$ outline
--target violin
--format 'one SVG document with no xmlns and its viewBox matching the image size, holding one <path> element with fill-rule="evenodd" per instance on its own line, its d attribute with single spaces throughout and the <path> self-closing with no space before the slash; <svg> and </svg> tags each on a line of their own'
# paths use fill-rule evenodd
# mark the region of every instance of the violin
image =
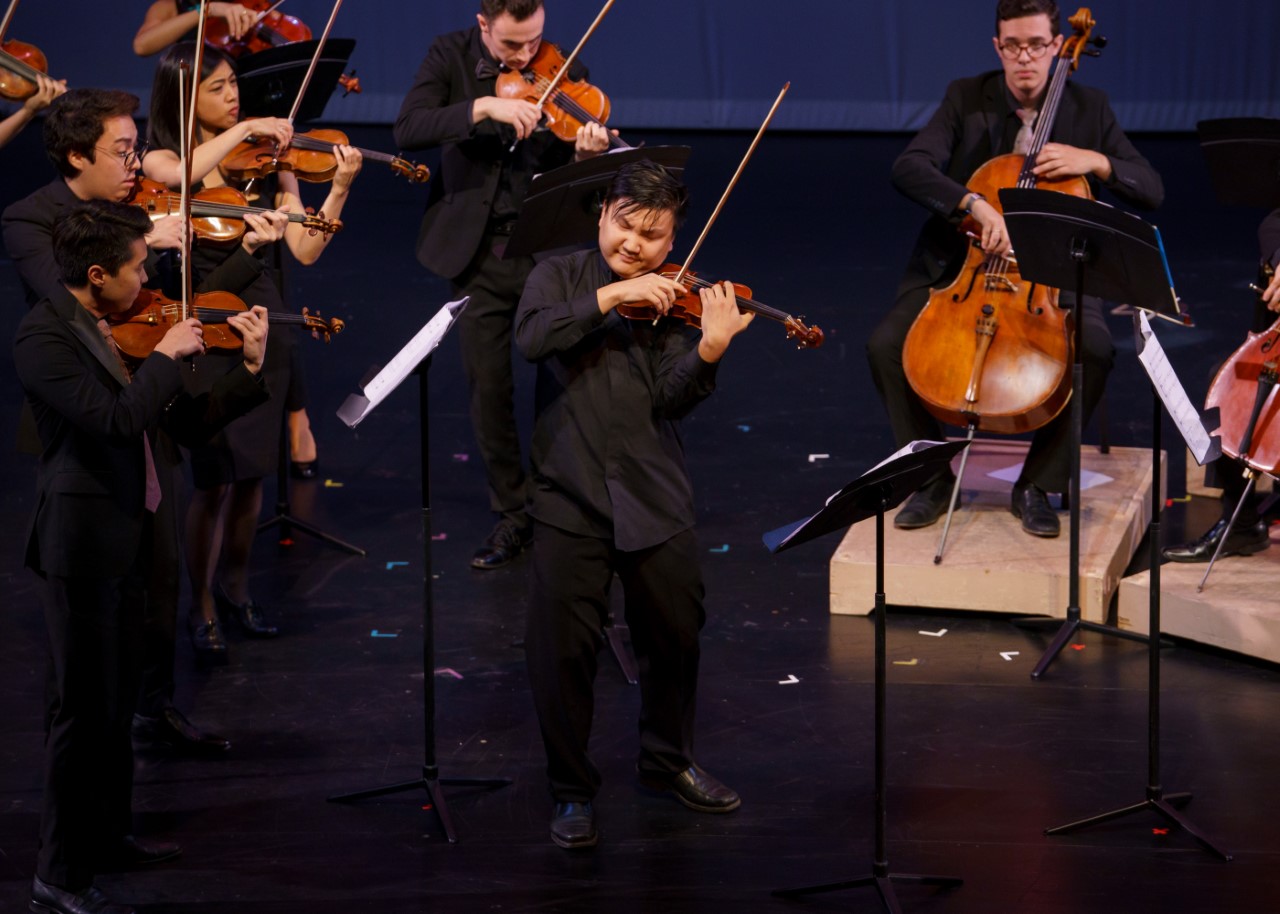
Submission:
<svg viewBox="0 0 1280 914">
<path fill-rule="evenodd" d="M 246 140 L 235 147 L 222 162 L 220 167 L 229 180 L 239 183 L 260 178 L 279 170 L 291 171 L 301 180 L 314 183 L 330 181 L 336 173 L 338 163 L 332 147 L 349 144 L 347 135 L 338 130 L 320 129 L 293 135 L 289 146 L 281 152 L 272 139 Z M 427 166 L 416 164 L 402 158 L 361 148 L 360 152 L 365 160 L 384 163 L 397 175 L 419 184 L 429 180 L 430 172 Z"/>
<path fill-rule="evenodd" d="M 930 414 L 950 425 L 1009 434 L 1031 431 L 1048 423 L 1062 411 L 1071 396 L 1072 326 L 1071 312 L 1058 306 L 1059 290 L 1024 281 L 1013 257 L 984 253 L 978 244 L 970 242 L 962 270 L 948 287 L 935 289 L 908 332 L 903 351 L 904 372 L 911 386 Z M 1027 155 L 1011 154 L 995 157 L 980 167 L 965 185 L 1000 210 L 998 192 L 1003 187 L 1039 188 L 1091 199 L 1089 184 L 1082 176 L 1050 181 L 1032 174 L 1037 155 L 1049 138 L 1067 78 L 1089 43 L 1100 47 L 1106 40 L 1089 38 L 1095 22 L 1084 7 L 1069 20 L 1075 33 L 1064 42 Z M 960 227 L 972 236 L 979 228 L 971 216 Z"/>
<path fill-rule="evenodd" d="M 611 108 L 609 98 L 597 87 L 583 80 L 574 80 L 561 75 L 567 60 L 556 45 L 544 41 L 529 64 L 521 71 L 506 71 L 497 76 L 495 92 L 496 97 L 522 100 L 541 105 L 544 115 L 544 124 L 555 136 L 566 142 L 574 142 L 579 129 L 588 122 L 605 127 Z M 614 149 L 632 147 L 606 128 L 610 146 Z"/>
<path fill-rule="evenodd" d="M 21 102 L 36 94 L 38 87 L 37 76 L 48 74 L 48 64 L 45 56 L 36 46 L 15 40 L 4 40 L 0 45 L 0 96 L 11 101 Z"/>
<path fill-rule="evenodd" d="M 183 303 L 165 296 L 158 291 L 143 288 L 131 309 L 109 318 L 116 343 L 125 357 L 137 361 L 145 359 L 170 329 L 184 320 Z M 243 341 L 226 323 L 228 317 L 248 310 L 248 306 L 233 293 L 219 292 L 196 293 L 187 317 L 195 317 L 203 326 L 203 337 L 206 347 L 227 350 L 242 349 Z M 270 312 L 268 318 L 271 324 L 303 326 L 327 342 L 346 325 L 338 318 L 326 320 L 304 308 L 301 314 Z"/>
<path fill-rule="evenodd" d="M 206 24 L 204 40 L 236 58 L 293 43 L 311 40 L 313 36 L 312 30 L 299 19 L 276 11 L 280 3 L 269 0 L 237 0 L 241 5 L 259 13 L 257 24 L 238 39 L 232 37 L 224 19 L 211 17 Z M 359 81 L 354 74 L 339 76 L 338 83 L 345 89 L 344 94 L 361 92 Z"/>
<path fill-rule="evenodd" d="M 196 237 L 213 244 L 230 244 L 238 242 L 245 235 L 246 227 L 243 217 L 247 214 L 263 214 L 272 211 L 263 208 L 248 206 L 244 194 L 228 185 L 203 189 L 192 196 L 190 205 L 192 231 Z M 160 182 L 139 176 L 133 192 L 125 202 L 141 207 L 155 220 L 166 216 L 181 214 L 181 195 Z M 308 212 L 286 214 L 289 222 L 303 225 L 313 235 L 320 233 L 331 235 L 341 230 L 343 223 L 339 220 L 327 220 L 322 216 Z"/>
<path fill-rule="evenodd" d="M 788 339 L 793 339 L 801 350 L 820 347 L 824 340 L 824 332 L 818 327 L 805 325 L 803 320 L 754 300 L 750 288 L 742 284 L 732 283 L 739 311 L 753 313 L 783 324 Z M 691 287 L 689 292 L 677 298 L 665 316 L 681 320 L 695 328 L 701 328 L 702 304 L 698 289 L 713 287 L 718 284 L 701 278 L 691 270 L 685 270 L 681 276 L 681 266 L 673 264 L 665 264 L 656 271 L 660 275 Z M 623 317 L 634 320 L 654 321 L 663 316 L 652 305 L 624 304 L 616 309 Z"/>
</svg>

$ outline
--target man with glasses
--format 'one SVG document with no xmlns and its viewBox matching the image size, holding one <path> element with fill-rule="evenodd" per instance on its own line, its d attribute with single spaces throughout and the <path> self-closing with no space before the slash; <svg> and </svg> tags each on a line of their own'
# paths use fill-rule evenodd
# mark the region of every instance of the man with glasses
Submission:
<svg viewBox="0 0 1280 914">
<path fill-rule="evenodd" d="M 50 105 L 43 132 L 46 153 L 60 174 L 53 181 L 7 208 L 0 219 L 4 245 L 24 284 L 28 307 L 64 292 L 54 255 L 53 226 L 63 212 L 83 201 L 122 202 L 130 196 L 145 148 L 140 146 L 133 116 L 140 102 L 135 95 L 115 90 L 79 88 L 69 90 Z M 133 729 L 140 748 L 200 755 L 222 755 L 230 746 L 227 740 L 197 728 L 174 705 L 174 648 L 180 576 L 178 513 L 181 453 L 168 435 L 160 430 L 151 442 L 163 498 L 156 518 L 143 655 L 143 682 Z M 288 217 L 273 213 L 254 218 L 238 250 L 224 264 L 198 280 L 197 291 L 242 292 L 262 272 L 262 263 L 251 254 L 257 246 L 281 238 Z M 165 273 L 159 254 L 182 245 L 183 220 L 178 215 L 157 219 L 145 240 L 150 252 L 145 265 L 149 276 Z M 24 408 L 18 433 L 19 450 L 39 455 L 41 451 L 30 411 Z"/>
<path fill-rule="evenodd" d="M 919 235 L 893 307 L 868 338 L 868 355 L 873 377 L 887 409 L 898 446 L 916 439 L 940 439 L 940 423 L 926 410 L 904 376 L 902 353 L 907 333 L 935 287 L 944 287 L 954 279 L 965 259 L 969 240 L 956 229 L 967 214 L 981 227 L 981 246 L 987 253 L 1008 254 L 1011 250 L 1003 217 L 994 206 L 963 184 L 987 160 L 1006 153 L 1027 153 L 1044 99 L 1054 61 L 1064 42 L 1055 0 L 998 0 L 993 48 L 1003 68 L 951 83 L 938 110 L 894 163 L 892 179 L 897 190 L 933 214 Z M 1038 177 L 1057 180 L 1085 176 L 1096 193 L 1100 186 L 1138 207 L 1155 208 L 1163 200 L 1163 181 L 1122 132 L 1103 92 L 1069 80 L 1066 85 L 1050 138 L 1038 155 L 1034 171 Z M 1012 495 L 1011 510 L 1027 533 L 1045 538 L 1059 535 L 1059 520 L 1045 493 L 1066 491 L 1071 425 L 1066 411 L 1036 432 Z M 1115 353 L 1099 299 L 1086 296 L 1082 306 L 1083 407 L 1086 419 L 1101 396 Z M 906 529 L 932 525 L 948 506 L 954 478 L 948 471 L 914 494 L 895 517 L 895 526 Z M 1059 305 L 1070 308 L 1071 294 L 1064 290 Z"/>
</svg>

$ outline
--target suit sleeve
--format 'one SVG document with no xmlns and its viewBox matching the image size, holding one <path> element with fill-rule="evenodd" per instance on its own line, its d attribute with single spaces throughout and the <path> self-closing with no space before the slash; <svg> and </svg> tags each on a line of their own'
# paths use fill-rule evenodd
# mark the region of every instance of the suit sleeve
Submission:
<svg viewBox="0 0 1280 914">
<path fill-rule="evenodd" d="M 968 191 L 966 187 L 948 176 L 946 170 L 953 152 L 962 140 L 963 108 L 959 83 L 951 83 L 941 104 L 927 123 L 915 136 L 893 164 L 892 183 L 899 192 L 934 213 L 949 218 L 953 216 L 957 207 Z"/>
<path fill-rule="evenodd" d="M 238 243 L 232 254 L 202 277 L 196 287 L 197 292 L 221 291 L 238 294 L 251 286 L 265 270 L 265 261 L 248 253 Z"/>
<path fill-rule="evenodd" d="M 216 381 L 210 391 L 196 396 L 182 392 L 166 408 L 162 422 L 164 429 L 179 443 L 189 448 L 204 444 L 230 422 L 270 399 L 262 375 L 254 376 L 241 362 Z"/>
<path fill-rule="evenodd" d="M 1274 267 L 1280 268 L 1280 209 L 1276 209 L 1265 218 L 1259 228 L 1259 238 L 1261 257 Z"/>
<path fill-rule="evenodd" d="M 656 414 L 667 420 L 678 420 L 690 413 L 696 406 L 714 392 L 719 362 L 709 363 L 701 358 L 697 346 L 700 334 L 672 318 L 661 321 L 663 330 L 654 347 L 656 389 L 654 393 L 654 406 Z"/>
<path fill-rule="evenodd" d="M 1098 151 L 1107 156 L 1112 165 L 1113 177 L 1102 185 L 1128 202 L 1145 209 L 1155 209 L 1163 202 L 1164 190 L 1161 177 L 1151 164 L 1137 150 L 1119 125 L 1105 95 L 1099 92 L 1101 100 L 1101 139 Z"/>
<path fill-rule="evenodd" d="M 394 137 L 397 145 L 404 150 L 424 149 L 462 141 L 472 136 L 476 129 L 472 122 L 472 99 L 450 103 L 454 88 L 452 70 L 460 55 L 458 49 L 439 38 L 429 50 L 415 77 L 414 83 L 404 100 L 394 126 Z"/>
<path fill-rule="evenodd" d="M 3 239 L 5 248 L 27 289 L 27 304 L 30 306 L 61 291 L 61 283 L 57 266 L 53 256 L 52 228 L 29 204 L 29 200 L 14 205 L 5 211 L 3 219 Z"/>
</svg>

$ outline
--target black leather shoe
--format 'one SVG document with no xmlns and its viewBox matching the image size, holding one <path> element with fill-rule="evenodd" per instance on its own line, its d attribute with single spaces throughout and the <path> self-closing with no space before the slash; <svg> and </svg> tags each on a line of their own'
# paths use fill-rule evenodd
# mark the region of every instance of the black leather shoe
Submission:
<svg viewBox="0 0 1280 914">
<path fill-rule="evenodd" d="M 167 752 L 190 755 L 211 756 L 221 755 L 230 749 L 229 741 L 220 736 L 204 732 L 191 723 L 176 707 L 165 707 L 159 716 L 151 717 L 135 714 L 132 723 L 132 734 L 135 747 L 140 751 Z"/>
<path fill-rule="evenodd" d="M 267 623 L 264 610 L 251 599 L 241 603 L 236 603 L 229 598 L 219 585 L 212 590 L 215 602 L 220 610 L 232 616 L 239 625 L 245 635 L 254 638 L 273 638 L 279 636 L 279 627 Z"/>
<path fill-rule="evenodd" d="M 652 790 L 673 793 L 682 804 L 695 811 L 707 813 L 726 813 L 737 809 L 742 803 L 737 793 L 698 766 L 694 765 L 672 778 L 661 778 L 655 775 L 641 774 L 640 782 L 643 787 Z"/>
<path fill-rule="evenodd" d="M 1060 532 L 1060 522 L 1057 514 L 1050 505 L 1045 491 L 1031 483 L 1018 483 L 1013 487 L 1011 499 L 1011 513 L 1021 520 L 1022 529 L 1032 535 L 1049 538 L 1057 537 Z"/>
<path fill-rule="evenodd" d="M 916 492 L 909 498 L 894 518 L 894 526 L 900 529 L 913 529 L 925 527 L 933 524 L 947 511 L 955 480 L 954 474 L 946 473 Z"/>
<path fill-rule="evenodd" d="M 550 831 L 553 842 L 562 848 L 571 849 L 589 848 L 597 845 L 598 835 L 592 803 L 559 802 L 555 805 L 550 825 Z"/>
<path fill-rule="evenodd" d="M 1218 520 L 1206 533 L 1193 542 L 1167 547 L 1162 550 L 1162 555 L 1169 561 L 1185 563 L 1209 562 L 1227 528 L 1228 518 Z M 1269 548 L 1270 542 L 1267 524 L 1263 519 L 1253 524 L 1244 526 L 1237 524 L 1228 536 L 1221 555 L 1226 556 L 1255 554 Z"/>
<path fill-rule="evenodd" d="M 204 621 L 190 628 L 190 638 L 198 663 L 205 665 L 221 665 L 229 662 L 227 644 L 218 619 Z"/>
<path fill-rule="evenodd" d="M 29 911 L 39 914 L 136 914 L 135 909 L 127 905 L 111 903 L 96 887 L 91 886 L 80 892 L 73 892 L 45 883 L 36 876 L 33 880 Z"/>
<path fill-rule="evenodd" d="M 182 852 L 181 846 L 171 842 L 144 842 L 131 835 L 125 835 L 109 849 L 106 862 L 110 865 L 125 868 L 152 865 L 176 859 Z"/>
<path fill-rule="evenodd" d="M 529 545 L 531 540 L 531 531 L 526 528 L 522 529 L 514 521 L 504 518 L 498 522 L 488 537 L 476 551 L 471 561 L 471 566 L 478 569 L 489 570 L 507 565 Z"/>
<path fill-rule="evenodd" d="M 300 480 L 311 480 L 316 478 L 318 474 L 318 459 L 309 461 L 302 461 L 290 460 L 290 474 L 292 478 Z"/>
</svg>

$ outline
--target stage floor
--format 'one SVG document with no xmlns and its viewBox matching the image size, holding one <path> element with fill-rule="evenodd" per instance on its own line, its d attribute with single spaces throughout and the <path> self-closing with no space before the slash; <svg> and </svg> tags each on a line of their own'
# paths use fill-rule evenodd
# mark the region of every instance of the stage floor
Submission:
<svg viewBox="0 0 1280 914">
<path fill-rule="evenodd" d="M 233 641 L 229 667 L 199 672 L 179 644 L 179 702 L 197 722 L 233 740 L 223 761 L 139 759 L 135 804 L 140 834 L 179 840 L 186 850 L 177 862 L 100 881 L 110 893 L 152 912 L 286 914 L 535 911 L 543 912 L 878 911 L 870 889 L 794 903 L 771 900 L 770 889 L 865 875 L 872 865 L 872 621 L 828 614 L 828 564 L 838 536 L 771 558 L 760 534 L 815 511 L 824 498 L 893 450 L 865 363 L 863 340 L 890 300 L 922 214 L 888 187 L 888 168 L 907 138 L 768 135 L 699 258 L 703 275 L 749 282 L 759 300 L 804 316 L 828 332 L 823 349 L 798 353 L 774 325 L 759 320 L 725 360 L 717 394 L 685 423 L 684 436 L 696 488 L 708 594 L 697 746 L 700 762 L 742 792 L 743 808 L 729 816 L 701 816 L 634 787 L 638 691 L 602 656 L 593 751 L 606 781 L 598 802 L 601 842 L 595 851 L 566 853 L 549 842 L 543 758 L 520 651 L 528 561 L 489 574 L 470 571 L 466 560 L 489 528 L 481 470 L 471 443 L 456 348 L 446 344 L 432 367 L 431 411 L 439 759 L 445 776 L 506 776 L 514 783 L 500 790 L 448 792 L 461 843 L 448 846 L 420 792 L 337 806 L 327 795 L 417 777 L 423 761 L 417 393 L 400 391 L 353 433 L 333 413 L 372 364 L 385 362 L 449 295 L 412 260 L 423 193 L 366 165 L 332 248 L 315 268 L 291 270 L 292 301 L 347 320 L 347 331 L 328 346 L 306 343 L 312 417 L 321 450 L 321 479 L 293 487 L 295 513 L 369 551 L 354 559 L 304 538 L 289 546 L 263 535 L 256 544 L 253 591 L 285 631 L 277 642 Z M 1163 785 L 1195 793 L 1187 816 L 1237 858 L 1225 865 L 1147 815 L 1062 838 L 1044 837 L 1044 828 L 1143 799 L 1146 776 L 1146 648 L 1090 633 L 1065 651 L 1039 683 L 1027 676 L 1048 641 L 992 615 L 892 611 L 889 622 L 888 833 L 891 870 L 958 875 L 966 884 L 948 892 L 901 886 L 904 910 L 940 914 L 1114 914 L 1162 910 L 1187 914 L 1274 910 L 1280 827 L 1277 666 L 1186 643 L 1164 652 Z M 9 453 L 0 500 L 0 911 L 24 910 L 34 859 L 39 804 L 44 636 L 31 575 L 18 567 L 32 489 L 32 463 Z M 1233 347 L 1248 322 L 1257 215 L 1212 204 L 1193 137 L 1135 138 L 1165 175 L 1171 199 L 1158 217 L 1183 298 L 1196 305 L 1197 329 L 1159 331 L 1196 400 L 1214 363 Z M 1113 319 L 1118 362 L 1107 394 L 1113 444 L 1146 447 L 1151 411 L 1126 320 Z M 747 136 L 638 136 L 691 143 L 695 210 L 675 253 L 686 250 L 746 146 Z M 7 149 L 2 206 L 50 179 L 33 130 Z M 1211 520 L 1214 505 L 1175 506 L 1165 519 L 1170 540 Z M 18 394 L 8 359 L 0 370 L 0 429 L 14 428 Z M 0 285 L 11 328 L 23 310 L 12 267 L 0 262 Z M 354 142 L 390 149 L 388 130 L 354 129 Z M 531 409 L 532 370 L 520 365 L 524 418 Z M 1181 449 L 1170 447 L 1169 479 L 1182 480 Z"/>
</svg>

